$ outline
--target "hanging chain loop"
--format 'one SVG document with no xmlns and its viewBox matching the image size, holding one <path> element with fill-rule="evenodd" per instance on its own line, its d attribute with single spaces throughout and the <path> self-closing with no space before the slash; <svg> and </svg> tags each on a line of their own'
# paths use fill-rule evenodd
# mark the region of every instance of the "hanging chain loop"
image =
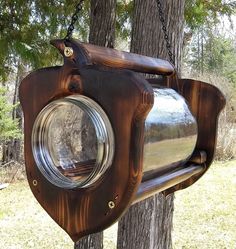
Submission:
<svg viewBox="0 0 236 249">
<path fill-rule="evenodd" d="M 65 36 L 64 40 L 69 41 L 72 37 L 73 32 L 75 27 L 74 26 L 77 21 L 79 17 L 79 12 L 82 10 L 83 4 L 85 0 L 80 0 L 76 7 L 76 10 L 71 19 L 71 22 L 68 28 L 66 38 Z"/>
<path fill-rule="evenodd" d="M 163 7 L 161 2 L 160 0 L 156 0 L 159 14 L 159 17 L 162 25 L 162 29 L 164 34 L 164 38 L 166 42 L 166 46 L 170 60 L 170 61 L 174 66 L 175 64 L 175 56 L 173 52 L 172 53 L 172 49 L 169 37 L 167 30 L 166 23 L 166 21 L 164 17 Z"/>
<path fill-rule="evenodd" d="M 174 66 L 175 62 L 175 56 L 174 54 L 171 50 L 171 45 L 169 37 L 167 30 L 166 23 L 164 16 L 164 14 L 162 4 L 160 0 L 156 0 L 159 14 L 159 17 L 162 25 L 162 29 L 164 34 L 164 38 L 166 42 L 166 46 L 170 60 L 170 61 Z M 76 10 L 72 17 L 71 22 L 68 28 L 66 37 L 64 39 L 67 41 L 69 41 L 72 37 L 73 32 L 75 27 L 74 26 L 77 21 L 79 17 L 79 13 L 82 9 L 83 4 L 85 0 L 80 0 L 76 7 Z"/>
</svg>

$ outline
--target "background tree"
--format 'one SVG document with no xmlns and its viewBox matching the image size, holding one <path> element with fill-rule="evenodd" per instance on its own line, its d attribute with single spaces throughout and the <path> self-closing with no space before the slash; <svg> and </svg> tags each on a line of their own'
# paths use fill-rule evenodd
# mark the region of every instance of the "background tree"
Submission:
<svg viewBox="0 0 236 249">
<path fill-rule="evenodd" d="M 132 206 L 119 223 L 118 240 L 118 248 L 121 249 L 166 249 L 170 249 L 172 246 L 171 234 L 172 230 L 172 221 L 174 206 L 173 202 L 174 196 L 171 195 L 166 198 L 163 194 L 159 194 Z M 145 1 L 139 0 L 134 0 L 133 24 L 132 29 L 131 52 L 133 52 L 154 57 L 169 59 L 168 53 L 159 16 L 156 0 L 149 0 Z M 184 7 L 185 1 L 181 0 L 163 0 L 162 3 L 168 33 L 172 46 L 172 50 L 175 54 L 175 64 L 179 72 L 181 68 L 181 62 L 183 38 L 184 18 Z"/>
<path fill-rule="evenodd" d="M 224 30 L 222 31 L 223 26 L 216 24 L 205 24 L 193 33 L 192 38 L 188 45 L 184 47 L 185 53 L 183 66 L 184 68 L 185 77 L 188 77 L 206 81 L 218 87 L 224 94 L 226 98 L 226 107 L 222 113 L 219 120 L 219 132 L 217 141 L 218 141 L 216 149 L 216 160 L 229 160 L 235 157 L 234 134 L 236 118 L 235 120 L 236 112 L 236 73 L 235 68 L 236 48 L 234 38 L 236 36 Z"/>
<path fill-rule="evenodd" d="M 22 79 L 24 70 L 24 66 L 20 63 L 20 59 L 18 62 L 16 76 L 14 84 L 13 98 L 12 103 L 13 103 L 11 112 L 12 120 L 16 125 L 17 123 L 17 128 L 21 133 L 23 129 L 22 120 L 23 113 L 22 115 L 22 112 L 21 107 L 19 104 L 19 95 L 18 90 L 20 82 Z M 2 143 L 2 162 L 6 163 L 12 161 L 17 162 L 24 161 L 20 159 L 22 152 L 22 144 L 21 146 L 22 141 L 22 137 L 16 137 L 12 136 L 11 138 Z"/>
<path fill-rule="evenodd" d="M 11 154 L 9 149 L 19 137 L 16 121 L 21 119 L 21 115 L 17 105 L 18 99 L 18 87 L 20 80 L 26 72 L 45 66 L 54 65 L 61 62 L 56 50 L 49 46 L 49 39 L 64 37 L 71 16 L 78 1 L 40 0 L 20 0 L 16 1 L 2 0 L 0 7 L 0 81 L 5 90 L 0 90 L 0 117 L 2 121 L 0 127 L 0 134 L 8 134 L 2 141 L 6 149 L 6 154 Z M 175 62 L 179 72 L 181 68 L 183 33 L 183 26 L 185 22 L 185 36 L 184 43 L 191 55 L 186 61 L 186 68 L 191 68 L 191 72 L 223 72 L 225 76 L 235 83 L 235 45 L 233 40 L 218 35 L 214 28 L 217 22 L 221 19 L 222 15 L 230 17 L 235 11 L 236 1 L 212 0 L 208 1 L 202 0 L 188 0 L 184 6 L 185 0 L 162 0 L 163 7 L 173 51 L 176 55 Z M 155 0 L 144 1 L 140 0 L 131 1 L 127 0 L 117 0 L 116 42 L 115 38 L 115 0 L 91 0 L 91 13 L 90 9 L 90 1 L 85 1 L 85 5 L 77 23 L 74 37 L 99 45 L 113 47 L 115 43 L 118 48 L 128 48 L 131 40 L 131 51 L 156 57 L 168 58 Z M 159 195 L 132 207 L 119 224 L 119 231 L 118 248 L 171 248 L 171 229 L 173 206 L 173 195 L 166 200 L 163 196 Z M 89 236 L 77 244 L 77 248 L 102 248 L 102 234 Z M 141 218 L 144 223 L 143 229 L 139 226 Z M 6 89 L 14 92 L 10 98 Z M 90 28 L 91 32 L 89 33 L 89 24 L 91 18 Z M 13 150 L 18 152 L 18 146 Z M 193 43 L 188 42 L 193 39 Z"/>
<path fill-rule="evenodd" d="M 16 106 L 17 105 L 13 106 L 9 104 L 7 98 L 6 94 L 6 90 L 2 87 L 0 87 L 0 145 L 2 145 L 3 151 L 2 150 L 3 155 L 7 153 L 4 150 L 4 145 L 6 144 L 13 139 L 16 139 L 21 137 L 21 133 L 19 129 L 18 128 L 17 119 L 12 119 L 12 111 Z M 3 156 L 2 161 L 3 164 L 7 163 L 7 162 Z"/>
<path fill-rule="evenodd" d="M 186 0 L 185 13 L 185 18 L 188 29 L 189 27 L 192 31 L 196 30 L 206 24 L 211 25 L 215 24 L 219 22 L 221 17 L 224 16 L 228 16 L 229 19 L 235 12 L 236 5 L 236 1 L 232 0 L 227 1 L 221 0 L 188 0 L 187 2 Z"/>
<path fill-rule="evenodd" d="M 236 47 L 234 43 L 234 39 L 219 33 L 218 27 L 214 26 L 210 27 L 203 26 L 193 37 L 192 41 L 188 47 L 185 59 L 185 63 L 190 67 L 192 74 L 200 74 L 209 73 L 223 76 L 231 82 L 233 86 L 236 86 L 236 76 L 235 65 L 236 61 L 235 57 L 236 53 Z"/>
<path fill-rule="evenodd" d="M 15 106 L 10 105 L 7 100 L 7 96 L 5 94 L 5 89 L 1 87 L 0 88 L 0 142 L 16 137 L 20 137 L 20 132 L 17 126 L 17 122 L 13 121 L 11 116 L 11 112 L 14 107 Z"/>
<path fill-rule="evenodd" d="M 69 22 L 70 14 L 76 4 L 70 1 L 65 1 L 51 0 L 46 2 L 41 0 L 37 1 L 22 0 L 14 1 L 6 0 L 1 2 L 0 11 L 0 78 L 2 85 L 8 88 L 13 88 L 13 96 L 12 100 L 13 104 L 18 103 L 18 89 L 20 81 L 28 71 L 47 66 L 54 65 L 60 61 L 61 59 L 56 50 L 49 45 L 49 41 L 54 37 L 65 37 L 67 23 Z M 17 160 L 18 162 L 21 148 L 21 140 L 13 138 L 2 145 L 3 151 L 2 160 L 6 161 Z M 87 29 L 89 18 L 88 13 L 89 5 L 88 1 L 85 5 L 84 15 L 80 16 L 80 18 L 78 26 L 80 30 L 79 35 L 82 39 L 87 39 L 88 35 L 88 29 Z M 12 118 L 21 121 L 22 116 L 21 110 L 19 106 L 13 109 Z M 12 78 L 15 78 L 14 84 L 8 85 Z M 19 129 L 22 129 L 21 122 L 19 122 Z"/>
<path fill-rule="evenodd" d="M 90 23 L 89 42 L 96 45 L 107 47 L 113 47 L 115 42 L 115 35 L 116 13 L 116 0 L 109 0 L 103 1 L 91 0 L 90 15 Z M 75 249 L 103 249 L 103 233 L 101 233 L 90 235 L 86 237 L 81 240 L 75 245 Z M 83 120 L 83 122 L 88 122 L 88 120 Z"/>
<path fill-rule="evenodd" d="M 25 71 L 33 70 L 40 67 L 54 65 L 60 61 L 60 58 L 54 49 L 48 45 L 49 40 L 55 37 L 64 37 L 68 23 L 70 22 L 70 17 L 74 10 L 75 2 L 67 0 L 64 1 L 52 0 L 46 2 L 42 0 L 37 1 L 21 0 L 16 1 L 2 0 L 0 8 L 0 78 L 2 85 L 8 86 L 7 79 L 13 78 L 20 79 L 25 75 Z M 227 1 L 221 0 L 214 1 L 194 0 L 188 0 L 185 7 L 186 33 L 185 39 L 191 37 L 201 27 L 206 24 L 210 24 L 218 22 L 221 16 L 225 15 L 229 17 L 235 12 L 236 1 L 231 0 Z M 127 48 L 127 41 L 129 44 L 131 31 L 131 17 L 133 9 L 133 1 L 119 0 L 117 4 L 117 18 L 116 27 L 118 40 L 116 44 L 121 48 Z M 84 41 L 88 41 L 89 37 L 89 28 L 88 30 L 90 16 L 89 11 L 90 5 L 90 1 L 85 1 L 85 7 L 79 18 L 76 28 L 75 36 Z M 105 37 L 103 32 L 111 33 L 111 37 L 106 37 L 107 41 L 114 36 L 114 30 L 106 30 L 112 27 L 106 24 L 110 22 L 107 18 L 108 22 L 103 22 L 104 26 L 100 27 L 98 36 Z M 19 148 L 19 141 L 13 140 L 6 146 L 6 151 L 17 151 Z M 20 121 L 22 115 L 19 108 L 14 110 L 13 119 L 18 114 Z M 90 41 L 96 39 L 96 32 L 91 30 L 90 36 Z M 17 88 L 19 84 L 19 80 L 15 80 L 15 85 L 13 91 L 17 95 Z M 93 12 L 99 11 L 97 4 L 95 2 Z M 17 96 L 14 96 L 13 103 L 18 102 Z M 97 22 L 90 26 L 95 27 L 100 20 L 96 19 Z M 20 155 L 13 155 L 13 158 L 18 159 Z M 104 12 L 103 20 L 108 14 Z M 24 68 L 18 68 L 24 63 Z M 109 5 L 110 1 L 104 1 Z M 12 160 L 9 158 L 5 157 L 6 160 Z"/>
</svg>

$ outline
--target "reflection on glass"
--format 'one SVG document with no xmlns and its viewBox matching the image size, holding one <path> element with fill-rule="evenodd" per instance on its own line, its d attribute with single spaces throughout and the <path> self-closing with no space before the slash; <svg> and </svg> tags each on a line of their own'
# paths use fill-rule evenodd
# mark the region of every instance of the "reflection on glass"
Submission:
<svg viewBox="0 0 236 249">
<path fill-rule="evenodd" d="M 197 139 L 197 123 L 183 97 L 172 89 L 166 88 L 154 88 L 154 105 L 146 120 L 145 127 L 144 165 L 144 177 L 153 173 L 155 173 L 168 167 L 180 166 L 182 164 L 191 156 L 195 147 Z"/>
<path fill-rule="evenodd" d="M 78 180 L 83 181 L 91 174 L 95 167 L 97 155 L 97 141 L 95 129 L 91 119 L 86 112 L 85 112 L 79 107 L 69 103 L 67 103 L 60 106 L 60 108 L 55 109 L 50 118 L 48 126 L 48 148 L 49 154 L 54 166 L 65 176 L 74 180 L 74 181 Z"/>
<path fill-rule="evenodd" d="M 78 187 L 86 187 L 90 186 L 98 180 L 110 166 L 112 162 L 114 153 L 114 136 L 112 128 L 108 118 L 100 106 L 92 100 L 84 96 L 76 95 L 54 101 L 45 107 L 39 114 L 35 122 L 32 133 L 32 146 L 34 158 L 39 169 L 48 181 L 59 187 L 71 189 Z"/>
</svg>

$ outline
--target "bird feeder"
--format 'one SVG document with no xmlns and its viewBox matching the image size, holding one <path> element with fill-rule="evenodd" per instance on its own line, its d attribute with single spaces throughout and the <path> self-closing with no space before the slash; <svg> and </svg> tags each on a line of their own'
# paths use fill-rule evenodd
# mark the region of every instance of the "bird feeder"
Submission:
<svg viewBox="0 0 236 249">
<path fill-rule="evenodd" d="M 37 70 L 25 78 L 20 85 L 20 100 L 24 113 L 25 151 L 25 159 L 28 181 L 34 196 L 53 219 L 76 241 L 89 234 L 103 230 L 119 219 L 129 206 L 158 192 L 162 192 L 166 195 L 190 186 L 198 180 L 208 169 L 213 159 L 216 142 L 218 116 L 225 104 L 225 100 L 221 92 L 215 87 L 203 82 L 186 79 L 175 80 L 173 66 L 168 62 L 163 60 L 91 45 L 72 40 L 65 43 L 64 40 L 55 40 L 51 42 L 64 57 L 64 65 Z M 148 74 L 158 75 L 161 77 L 149 79 Z"/>
</svg>

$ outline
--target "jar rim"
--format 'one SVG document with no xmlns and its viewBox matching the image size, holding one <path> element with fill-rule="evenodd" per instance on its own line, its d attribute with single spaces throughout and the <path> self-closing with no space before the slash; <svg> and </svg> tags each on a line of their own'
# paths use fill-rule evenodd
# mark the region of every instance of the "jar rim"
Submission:
<svg viewBox="0 0 236 249">
<path fill-rule="evenodd" d="M 108 169 L 111 165 L 113 160 L 115 143 L 114 140 L 114 133 L 110 122 L 106 114 L 100 105 L 99 105 L 92 99 L 82 95 L 72 95 L 51 102 L 42 109 L 35 120 L 32 131 L 31 144 L 34 158 L 37 166 L 40 171 L 47 180 L 58 187 L 66 189 L 83 188 L 92 186 Z M 86 178 L 85 180 L 73 180 L 62 174 L 54 163 L 50 155 L 50 150 L 48 147 L 48 139 L 49 125 L 55 111 L 62 107 L 67 105 L 76 106 L 86 113 L 92 122 L 95 130 L 97 142 L 97 154 L 95 166 L 92 171 Z"/>
</svg>

